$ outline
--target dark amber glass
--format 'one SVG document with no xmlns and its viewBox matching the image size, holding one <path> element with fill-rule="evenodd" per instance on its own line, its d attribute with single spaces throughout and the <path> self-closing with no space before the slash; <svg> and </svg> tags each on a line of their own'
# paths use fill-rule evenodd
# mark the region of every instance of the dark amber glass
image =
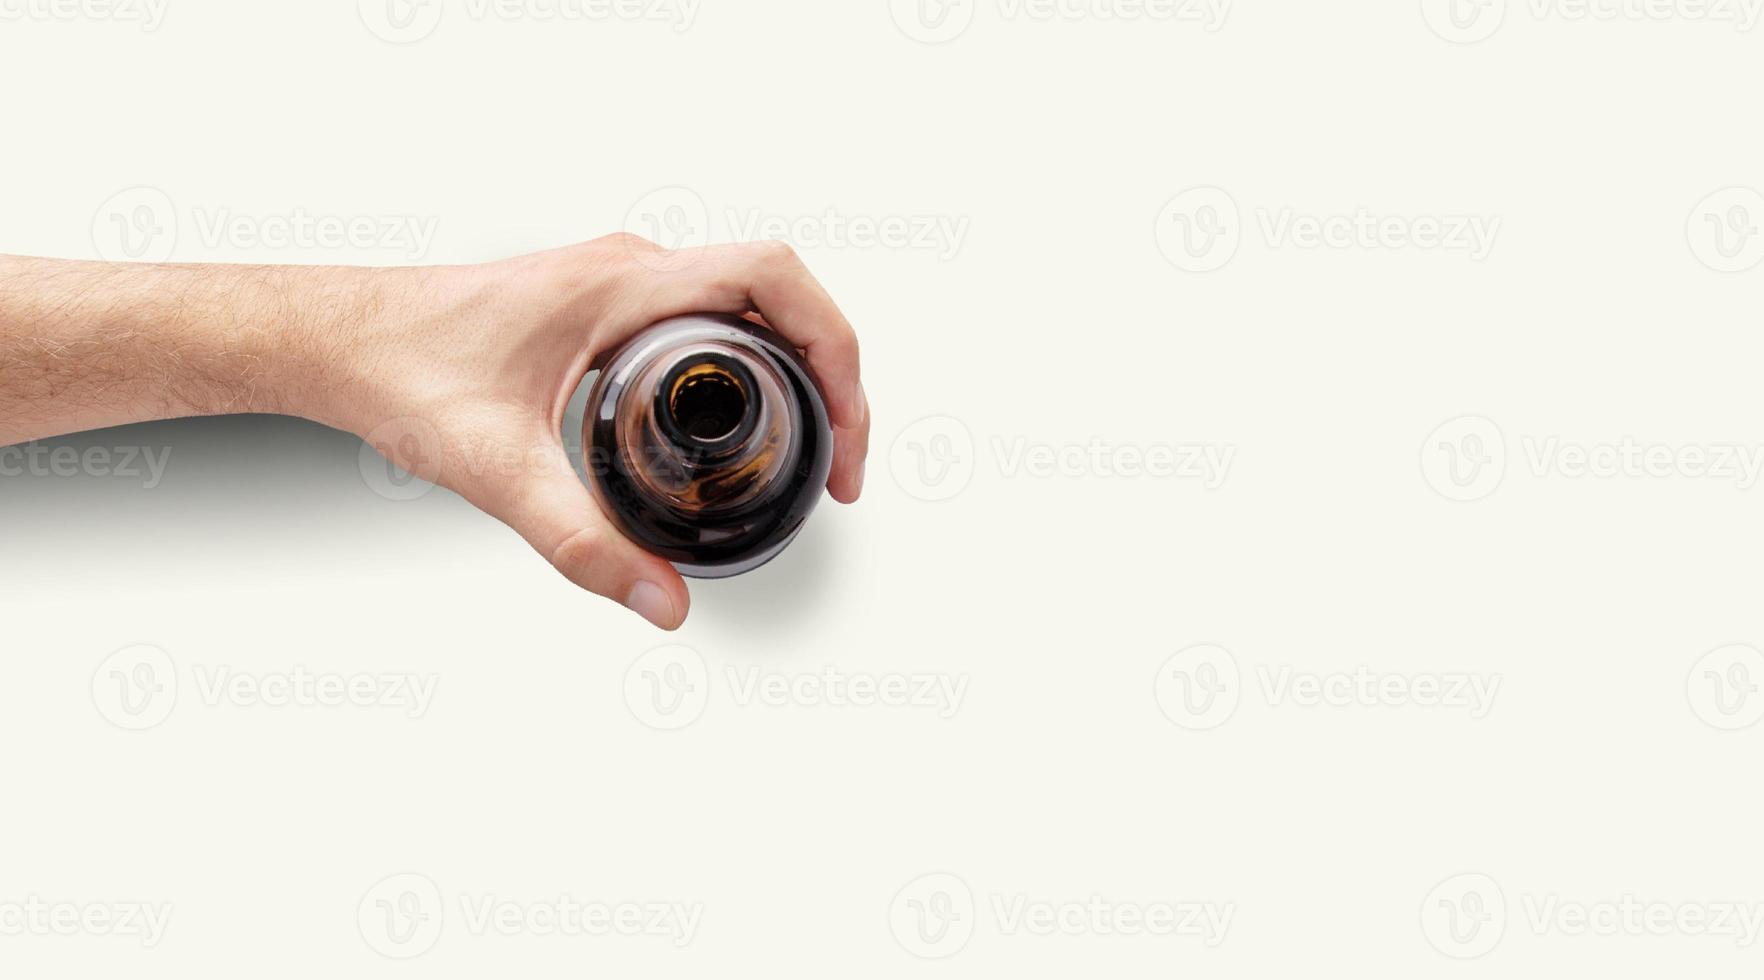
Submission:
<svg viewBox="0 0 1764 980">
<path fill-rule="evenodd" d="M 695 313 L 649 326 L 603 362 L 586 404 L 583 439 L 590 484 L 601 507 L 628 537 L 692 577 L 721 578 L 751 570 L 778 554 L 795 537 L 823 492 L 831 464 L 832 434 L 824 401 L 801 355 L 779 335 L 735 316 Z"/>
</svg>

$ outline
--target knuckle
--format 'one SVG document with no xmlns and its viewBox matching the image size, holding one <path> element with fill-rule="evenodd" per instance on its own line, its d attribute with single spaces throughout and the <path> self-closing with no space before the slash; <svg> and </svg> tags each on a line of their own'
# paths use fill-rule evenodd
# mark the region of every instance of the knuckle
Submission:
<svg viewBox="0 0 1764 980">
<path fill-rule="evenodd" d="M 642 236 L 626 231 L 618 231 L 596 240 L 596 244 L 600 244 L 616 248 L 643 253 L 651 253 L 663 251 L 662 247 L 656 243 Z"/>
<path fill-rule="evenodd" d="M 802 265 L 801 259 L 793 245 L 783 240 L 765 240 L 749 246 L 757 260 L 770 266 L 782 268 L 794 268 Z"/>
<path fill-rule="evenodd" d="M 860 353 L 859 345 L 855 332 L 846 325 L 832 330 L 821 340 L 817 341 L 817 346 L 822 347 L 832 361 L 848 366 L 855 371 L 859 363 Z"/>
<path fill-rule="evenodd" d="M 604 532 L 597 528 L 589 527 L 571 534 L 553 548 L 549 557 L 551 564 L 573 580 L 587 569 L 593 567 L 605 550 Z"/>
</svg>

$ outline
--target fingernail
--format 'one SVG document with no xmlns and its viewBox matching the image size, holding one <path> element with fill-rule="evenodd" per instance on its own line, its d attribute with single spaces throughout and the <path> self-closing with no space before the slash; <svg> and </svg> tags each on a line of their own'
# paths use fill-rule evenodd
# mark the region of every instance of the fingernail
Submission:
<svg viewBox="0 0 1764 980">
<path fill-rule="evenodd" d="M 867 399 L 861 381 L 854 384 L 852 402 L 856 418 L 855 425 L 861 425 L 866 419 L 868 410 Z"/>
<path fill-rule="evenodd" d="M 626 606 L 653 624 L 664 629 L 673 629 L 677 621 L 672 601 L 665 589 L 654 583 L 640 580 L 632 589 L 625 602 Z"/>
<path fill-rule="evenodd" d="M 858 494 L 861 494 L 864 484 L 867 461 L 860 461 L 856 481 L 856 490 Z"/>
</svg>

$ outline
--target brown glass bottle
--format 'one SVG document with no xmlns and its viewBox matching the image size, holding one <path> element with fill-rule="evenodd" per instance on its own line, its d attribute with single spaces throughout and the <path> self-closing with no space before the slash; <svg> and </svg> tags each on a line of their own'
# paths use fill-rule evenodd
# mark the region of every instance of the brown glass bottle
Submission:
<svg viewBox="0 0 1764 980">
<path fill-rule="evenodd" d="M 722 578 L 751 570 L 778 554 L 796 535 L 823 492 L 831 464 L 832 434 L 824 401 L 800 354 L 780 336 L 741 318 L 719 314 L 697 314 L 670 319 L 647 328 L 605 359 L 590 392 L 584 417 L 583 443 L 590 485 L 603 510 L 635 543 L 673 563 L 682 574 L 702 578 Z"/>
</svg>

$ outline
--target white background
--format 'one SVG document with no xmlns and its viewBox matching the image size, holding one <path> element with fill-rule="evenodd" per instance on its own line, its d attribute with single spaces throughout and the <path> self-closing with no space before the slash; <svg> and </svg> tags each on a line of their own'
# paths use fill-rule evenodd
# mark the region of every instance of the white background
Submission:
<svg viewBox="0 0 1764 980">
<path fill-rule="evenodd" d="M 821 508 L 790 552 L 750 577 L 695 586 L 692 619 L 673 637 L 570 587 L 510 532 L 443 491 L 409 497 L 349 437 L 290 419 L 162 423 L 66 438 L 0 458 L 0 595 L 10 628 L 0 669 L 0 971 L 7 976 L 708 976 L 1263 976 L 1320 968 L 1371 976 L 1758 975 L 1764 872 L 1758 841 L 1764 625 L 1757 474 L 1713 464 L 1764 455 L 1759 298 L 1764 284 L 1760 37 L 1745 6 L 1544 2 L 1147 4 L 1090 0 L 1038 16 L 1011 0 L 728 3 L 614 9 L 515 4 L 507 18 L 465 0 L 251 3 L 167 0 L 160 10 L 1 0 L 0 250 L 67 257 L 387 264 L 481 261 L 628 228 L 687 245 L 785 229 L 858 326 L 876 429 L 864 500 Z M 427 706 L 280 703 L 211 689 L 216 678 L 296 675 L 434 683 Z M 563 895 L 580 904 L 662 903 L 692 912 L 691 935 L 539 934 Z M 426 248 L 281 235 L 300 219 L 434 229 Z M 850 679 L 961 692 L 938 704 L 848 703 Z M 133 902 L 170 912 L 157 941 L 95 921 Z M 1228 466 L 1151 474 L 1131 461 L 1209 448 Z M 837 233 L 897 220 L 933 232 L 877 243 Z M 476 920 L 486 901 L 513 906 L 512 935 Z M 1073 904 L 1044 936 L 1024 909 Z M 1428 229 L 1493 231 L 1478 250 Z M 1180 929 L 1119 930 L 1169 909 Z M 1475 680 L 1491 698 L 1430 698 Z M 788 693 L 748 697 L 755 672 Z M 1197 933 L 1196 908 L 1228 926 Z"/>
</svg>

